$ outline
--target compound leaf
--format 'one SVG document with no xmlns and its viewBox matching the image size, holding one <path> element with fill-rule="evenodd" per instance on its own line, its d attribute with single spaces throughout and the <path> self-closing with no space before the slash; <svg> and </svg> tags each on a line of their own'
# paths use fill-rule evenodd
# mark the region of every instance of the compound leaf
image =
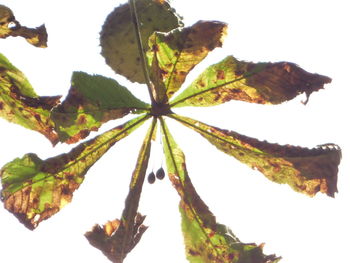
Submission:
<svg viewBox="0 0 350 263">
<path fill-rule="evenodd" d="M 121 85 L 115 80 L 98 75 L 92 75 L 82 72 L 74 72 L 71 81 L 71 87 L 69 93 L 64 102 L 53 110 L 51 117 L 55 124 L 55 128 L 59 136 L 60 141 L 68 143 L 74 143 L 88 136 L 91 131 L 97 131 L 102 124 L 110 120 L 120 118 L 132 112 L 141 112 L 150 106 L 136 98 L 131 92 Z"/>
<path fill-rule="evenodd" d="M 278 104 L 292 99 L 301 93 L 305 93 L 309 97 L 312 92 L 317 91 L 323 88 L 324 84 L 332 82 L 329 77 L 324 76 L 307 72 L 296 65 L 288 62 L 268 63 L 255 63 L 240 61 L 229 55 L 222 61 L 207 68 L 193 83 L 171 102 L 171 106 L 179 107 L 186 106 L 211 106 L 221 104 L 231 100 L 237 100 L 262 104 Z"/>
<path fill-rule="evenodd" d="M 52 144 L 56 144 L 58 140 L 58 136 L 54 130 L 54 125 L 50 118 L 50 112 L 53 107 L 59 103 L 60 96 L 52 96 L 50 97 L 46 96 L 38 97 L 29 82 L 21 71 L 20 71 L 10 63 L 6 57 L 0 54 L 0 116 L 9 121 L 21 125 L 26 128 L 40 132 L 50 140 Z"/>
<path fill-rule="evenodd" d="M 107 151 L 118 141 L 127 136 L 144 122 L 149 117 L 145 116 L 141 116 L 121 125 L 75 147 L 68 153 L 59 155 L 42 161 L 37 155 L 31 153 L 26 155 L 22 158 L 18 158 L 8 163 L 0 170 L 0 174 L 2 185 L 2 190 L 1 195 L 5 208 L 16 216 L 24 225 L 30 229 L 36 228 L 40 222 L 50 217 L 71 201 L 74 191 L 78 189 L 90 167 Z"/>
<path fill-rule="evenodd" d="M 341 149 L 335 144 L 321 145 L 315 148 L 311 149 L 287 145 L 283 146 L 276 144 L 272 144 L 242 135 L 238 133 L 217 128 L 186 117 L 175 115 L 169 117 L 171 117 L 200 134 L 220 150 L 232 156 L 251 167 L 258 170 L 266 176 L 269 180 L 282 184 L 287 184 L 294 190 L 308 195 L 313 196 L 318 192 L 324 193 L 333 198 L 337 189 L 337 178 L 338 168 L 341 158 Z"/>
<path fill-rule="evenodd" d="M 146 83 L 142 70 L 140 54 L 137 43 L 136 37 L 131 18 L 129 4 L 124 4 L 114 9 L 107 18 L 103 26 L 100 36 L 100 41 L 102 49 L 102 54 L 108 64 L 116 73 L 124 76 L 132 82 Z M 142 26 L 140 30 L 143 49 L 147 50 L 147 44 L 149 36 L 156 31 L 167 32 L 182 25 L 180 18 L 170 6 L 167 0 L 136 0 L 136 7 L 139 21 Z"/>
<path fill-rule="evenodd" d="M 151 78 L 155 86 L 163 86 L 166 94 L 161 95 L 166 98 L 161 99 L 162 102 L 167 101 L 181 86 L 185 80 L 188 73 L 200 62 L 205 58 L 210 51 L 217 47 L 221 47 L 228 26 L 224 23 L 215 21 L 200 21 L 190 27 L 177 29 L 167 33 L 156 32 L 151 36 L 149 41 L 148 62 L 151 69 Z"/>
<path fill-rule="evenodd" d="M 10 36 L 15 37 L 19 36 L 24 38 L 31 44 L 37 47 L 47 47 L 47 39 L 48 37 L 46 29 L 44 25 L 36 28 L 28 28 L 20 25 L 20 23 L 16 20 L 12 10 L 7 7 L 3 5 L 0 5 L 0 38 L 6 38 Z"/>
<path fill-rule="evenodd" d="M 215 217 L 210 211 L 206 204 L 202 200 L 195 190 L 188 175 L 185 160 L 185 156 L 172 137 L 164 122 L 162 122 L 163 143 L 168 173 L 170 179 L 173 185 L 181 197 L 179 208 L 182 216 L 182 229 L 185 241 L 185 245 L 187 258 L 191 263 L 222 263 L 231 262 L 236 263 L 240 262 L 249 263 L 276 263 L 280 259 L 273 255 L 265 256 L 262 251 L 262 245 L 258 246 L 255 244 L 247 244 L 243 243 L 225 226 L 217 223 Z"/>
<path fill-rule="evenodd" d="M 128 195 L 125 202 L 125 206 L 121 221 L 117 219 L 104 225 L 103 230 L 100 226 L 95 225 L 92 231 L 86 233 L 85 235 L 90 244 L 102 251 L 113 263 L 122 263 L 127 255 L 137 244 L 145 231 L 148 228 L 142 224 L 146 216 L 142 216 L 137 211 L 147 168 L 150 155 L 151 144 L 152 136 L 154 136 L 155 130 L 156 119 L 153 119 L 153 122 L 147 134 L 140 150 L 136 166 L 132 178 Z"/>
</svg>

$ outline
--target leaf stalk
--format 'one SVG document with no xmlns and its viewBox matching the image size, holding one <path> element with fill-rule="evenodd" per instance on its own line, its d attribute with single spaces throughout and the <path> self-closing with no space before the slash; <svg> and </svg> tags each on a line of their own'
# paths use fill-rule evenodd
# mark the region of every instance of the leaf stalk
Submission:
<svg viewBox="0 0 350 263">
<path fill-rule="evenodd" d="M 138 18 L 136 4 L 135 5 L 135 0 L 129 0 L 130 11 L 131 13 L 131 19 L 133 24 L 136 37 L 136 40 L 140 55 L 141 59 L 141 64 L 146 83 L 151 101 L 151 102 L 153 106 L 156 102 L 152 92 L 153 88 L 153 83 L 151 82 L 149 69 L 147 65 L 145 52 L 143 48 L 141 37 L 140 26 L 141 28 L 140 22 Z"/>
</svg>

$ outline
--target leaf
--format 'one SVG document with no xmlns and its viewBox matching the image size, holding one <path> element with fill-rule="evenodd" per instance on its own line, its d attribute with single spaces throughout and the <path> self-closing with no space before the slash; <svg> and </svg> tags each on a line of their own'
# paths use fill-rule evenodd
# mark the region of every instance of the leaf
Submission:
<svg viewBox="0 0 350 263">
<path fill-rule="evenodd" d="M 294 190 L 308 195 L 313 196 L 318 192 L 324 193 L 333 198 L 337 190 L 337 178 L 338 168 L 341 158 L 341 150 L 337 145 L 331 144 L 321 145 L 315 148 L 311 149 L 288 145 L 283 146 L 276 144 L 272 144 L 242 135 L 238 133 L 217 128 L 186 117 L 175 115 L 171 115 L 170 117 L 201 134 L 206 139 L 220 150 L 234 157 L 254 169 L 258 170 L 262 173 L 269 179 L 274 182 L 282 184 L 287 184 Z"/>
<path fill-rule="evenodd" d="M 167 33 L 156 32 L 150 37 L 149 44 L 150 49 L 147 55 L 149 64 L 152 69 L 151 74 L 151 78 L 156 87 L 163 86 L 166 94 L 162 94 L 162 102 L 167 101 L 181 86 L 184 82 L 188 73 L 200 62 L 205 58 L 210 51 L 217 47 L 221 47 L 228 26 L 224 23 L 215 21 L 200 21 L 190 27 L 177 29 Z"/>
<path fill-rule="evenodd" d="M 50 118 L 50 112 L 53 107 L 59 103 L 60 96 L 50 96 L 52 97 L 45 96 L 39 97 L 34 91 L 32 87 L 22 72 L 20 71 L 9 62 L 6 57 L 0 54 L 0 116 L 9 121 L 21 125 L 26 128 L 40 132 L 50 140 L 52 144 L 56 144 L 58 140 L 57 134 L 54 130 L 54 125 Z"/>
<path fill-rule="evenodd" d="M 137 245 L 147 228 L 143 223 L 145 217 L 138 213 L 137 213 L 133 223 L 133 231 L 134 232 L 130 233 L 131 242 L 124 252 L 120 252 L 121 248 L 124 237 L 125 227 L 121 227 L 121 221 L 117 219 L 108 222 L 102 227 L 96 224 L 93 228 L 92 231 L 85 233 L 85 237 L 87 238 L 91 245 L 102 251 L 105 256 L 111 261 L 115 263 L 123 262 L 124 259 L 129 252 Z"/>
<path fill-rule="evenodd" d="M 2 185 L 2 190 L 1 194 L 5 208 L 16 216 L 27 228 L 32 229 L 36 228 L 40 222 L 50 217 L 71 201 L 74 191 L 78 189 L 90 167 L 107 151 L 118 141 L 127 136 L 144 122 L 149 116 L 141 116 L 121 125 L 75 147 L 68 153 L 59 155 L 42 161 L 37 155 L 31 153 L 27 154 L 22 158 L 18 158 L 7 164 L 0 170 L 0 174 Z"/>
<path fill-rule="evenodd" d="M 106 60 L 106 62 L 116 73 L 124 76 L 132 82 L 146 83 L 144 77 L 142 68 L 140 55 L 137 44 L 136 37 L 130 13 L 129 4 L 124 4 L 114 9 L 107 18 L 102 28 L 100 35 L 100 39 L 102 50 L 101 54 Z M 138 18 L 142 25 L 141 30 L 142 45 L 147 51 L 147 42 L 149 37 L 153 32 L 158 31 L 167 32 L 182 25 L 180 18 L 170 6 L 168 1 L 142 0 L 137 0 L 136 3 Z"/>
<path fill-rule="evenodd" d="M 261 263 L 276 263 L 280 259 L 273 255 L 265 256 L 262 251 L 263 245 L 249 244 L 242 243 L 226 226 L 217 223 L 215 217 L 210 211 L 206 204 L 202 200 L 195 190 L 188 175 L 185 160 L 185 156 L 172 137 L 164 122 L 162 122 L 163 143 L 169 177 L 181 198 L 179 209 L 182 216 L 182 229 L 185 241 L 185 245 L 187 258 L 191 263 L 224 263 L 228 262 Z"/>
<path fill-rule="evenodd" d="M 151 143 L 152 137 L 155 133 L 156 119 L 154 118 L 151 126 L 147 134 L 140 150 L 135 170 L 134 170 L 128 195 L 125 202 L 125 206 L 121 220 L 117 219 L 104 225 L 103 230 L 99 225 L 94 226 L 93 230 L 85 234 L 86 237 L 91 245 L 99 249 L 113 262 L 118 263 L 122 263 L 127 255 L 136 245 L 147 228 L 147 227 L 142 224 L 146 216 L 141 216 L 141 214 L 137 213 L 140 198 L 150 155 Z"/>
<path fill-rule="evenodd" d="M 98 75 L 90 75 L 83 72 L 73 72 L 70 91 L 64 102 L 53 110 L 51 117 L 55 124 L 55 128 L 58 133 L 60 141 L 68 143 L 74 143 L 88 136 L 91 131 L 97 131 L 102 124 L 110 120 L 120 118 L 130 113 L 141 112 L 149 108 L 149 105 L 136 98 L 131 92 L 121 85 L 115 80 Z"/>
<path fill-rule="evenodd" d="M 222 61 L 209 67 L 186 89 L 180 94 L 170 103 L 172 107 L 195 106 L 211 106 L 221 104 L 231 100 L 237 100 L 262 104 L 278 104 L 290 100 L 304 92 L 307 96 L 307 100 L 312 92 L 317 91 L 323 88 L 324 84 L 331 82 L 331 79 L 325 76 L 309 73 L 292 63 L 287 62 L 269 63 L 255 63 L 240 61 L 229 55 Z"/>
<path fill-rule="evenodd" d="M 40 27 L 34 28 L 28 28 L 20 25 L 20 23 L 16 20 L 12 10 L 7 7 L 3 5 L 0 5 L 0 38 L 6 38 L 10 36 L 15 37 L 19 36 L 24 38 L 31 44 L 37 47 L 41 47 L 42 48 L 47 47 L 47 39 L 48 37 L 45 25 L 41 25 Z"/>
</svg>

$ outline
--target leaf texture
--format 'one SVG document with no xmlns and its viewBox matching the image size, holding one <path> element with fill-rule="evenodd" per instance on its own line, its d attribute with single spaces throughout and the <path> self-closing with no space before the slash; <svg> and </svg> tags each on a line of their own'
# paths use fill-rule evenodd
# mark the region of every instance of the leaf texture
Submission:
<svg viewBox="0 0 350 263">
<path fill-rule="evenodd" d="M 164 93 L 159 101 L 162 102 L 167 102 L 170 97 L 179 89 L 184 82 L 189 72 L 200 62 L 205 58 L 210 51 L 217 47 L 222 47 L 223 38 L 226 34 L 227 24 L 215 21 L 200 21 L 190 27 L 180 28 L 167 33 L 156 32 L 150 37 L 149 44 L 150 49 L 147 54 L 149 66 L 151 67 L 151 78 L 156 87 L 163 87 Z"/>
<path fill-rule="evenodd" d="M 146 216 L 142 216 L 137 211 L 147 168 L 150 155 L 151 141 L 155 133 L 156 119 L 153 119 L 153 122 L 148 132 L 140 150 L 136 166 L 132 178 L 128 195 L 125 202 L 125 206 L 121 220 L 117 219 L 104 225 L 103 230 L 100 226 L 96 225 L 92 231 L 86 233 L 85 235 L 91 245 L 99 249 L 114 263 L 122 263 L 127 255 L 137 244 L 145 231 L 148 228 L 142 224 Z"/>
<path fill-rule="evenodd" d="M 252 103 L 267 104 L 278 104 L 290 100 L 304 92 L 307 96 L 307 100 L 312 92 L 322 89 L 324 85 L 332 81 L 329 77 L 324 76 L 307 72 L 299 67 L 295 64 L 288 62 L 266 63 L 255 63 L 240 61 L 229 55 L 222 61 L 207 68 L 193 83 L 171 102 L 171 106 L 179 107 L 186 106 L 211 106 L 221 104 L 231 100 L 238 100 Z"/>
<path fill-rule="evenodd" d="M 60 96 L 50 96 L 52 97 L 45 96 L 39 97 L 34 91 L 32 87 L 22 72 L 20 71 L 10 63 L 6 57 L 0 54 L 0 116 L 9 121 L 20 125 L 26 128 L 37 131 L 41 133 L 50 140 L 52 144 L 56 144 L 58 141 L 58 137 L 54 129 L 54 125 L 50 118 L 50 110 L 59 103 Z"/>
<path fill-rule="evenodd" d="M 71 81 L 71 87 L 69 93 L 64 102 L 55 108 L 52 113 L 51 117 L 55 124 L 55 128 L 59 136 L 60 141 L 68 143 L 74 143 L 88 136 L 91 131 L 97 131 L 102 124 L 110 120 L 120 118 L 130 113 L 141 112 L 149 108 L 149 105 L 136 98 L 131 92 L 121 85 L 115 80 L 98 75 L 90 75 L 83 72 L 74 72 Z"/>
<path fill-rule="evenodd" d="M 189 118 L 176 115 L 171 115 L 171 117 L 200 134 L 220 150 L 234 157 L 243 163 L 254 169 L 258 170 L 262 173 L 269 179 L 274 182 L 282 184 L 287 184 L 294 190 L 308 195 L 313 196 L 318 192 L 324 193 L 333 198 L 337 190 L 337 178 L 338 168 L 341 158 L 341 149 L 336 145 L 332 144 L 321 145 L 315 148 L 311 149 L 288 145 L 283 146 L 262 141 L 242 135 L 238 133 L 217 128 Z"/>
<path fill-rule="evenodd" d="M 145 116 L 141 116 L 121 125 L 75 147 L 68 153 L 59 155 L 42 161 L 37 155 L 31 153 L 26 155 L 22 158 L 18 158 L 7 164 L 0 171 L 2 190 L 1 195 L 5 208 L 16 216 L 24 225 L 30 229 L 36 228 L 40 222 L 50 217 L 71 201 L 74 191 L 78 189 L 90 167 L 107 151 L 118 141 L 127 136 L 144 122 L 149 117 Z"/>
<path fill-rule="evenodd" d="M 130 12 L 129 4 L 125 4 L 116 8 L 107 18 L 100 34 L 100 41 L 102 49 L 102 55 L 105 59 L 107 64 L 118 74 L 122 75 L 133 82 L 146 83 L 141 64 L 140 52 L 139 52 Z M 147 44 L 149 36 L 156 31 L 167 32 L 182 25 L 181 19 L 170 6 L 168 1 L 137 0 L 136 3 L 138 18 L 143 27 L 140 28 L 143 49 L 147 51 Z"/>
<path fill-rule="evenodd" d="M 16 19 L 11 9 L 3 5 L 0 5 L 0 38 L 6 38 L 10 36 L 15 37 L 19 36 L 24 38 L 31 44 L 37 47 L 43 47 L 41 48 L 47 47 L 47 39 L 48 37 L 45 25 L 35 28 L 30 28 L 22 26 Z"/>
<path fill-rule="evenodd" d="M 185 241 L 185 245 L 187 258 L 191 263 L 225 263 L 229 262 L 236 263 L 276 263 L 281 259 L 273 255 L 266 256 L 262 253 L 262 245 L 258 246 L 255 244 L 247 244 L 243 243 L 225 226 L 217 223 L 215 217 L 210 211 L 206 204 L 202 200 L 195 190 L 188 175 L 185 160 L 185 156 L 172 137 L 163 121 L 162 125 L 164 152 L 166 157 L 166 161 L 169 178 L 179 194 L 181 198 L 179 209 L 182 216 L 182 229 Z"/>
</svg>

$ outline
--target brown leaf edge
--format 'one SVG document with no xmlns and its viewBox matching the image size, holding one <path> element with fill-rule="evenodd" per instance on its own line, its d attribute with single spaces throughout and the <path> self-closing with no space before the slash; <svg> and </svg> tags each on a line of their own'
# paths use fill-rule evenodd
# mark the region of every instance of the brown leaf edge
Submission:
<svg viewBox="0 0 350 263">
<path fill-rule="evenodd" d="M 16 20 L 14 15 L 12 13 L 12 15 L 8 17 L 6 23 L 5 21 L 3 25 L 0 25 L 2 27 L 6 29 L 6 33 L 2 34 L 0 34 L 0 38 L 6 38 L 10 36 L 15 37 L 21 37 L 25 38 L 28 42 L 36 47 L 45 48 L 47 47 L 48 36 L 47 31 L 45 25 L 42 25 L 38 27 L 34 28 L 29 28 L 21 25 L 19 21 Z M 9 27 L 9 26 L 12 22 L 13 23 L 14 27 Z"/>
<path fill-rule="evenodd" d="M 179 209 L 182 216 L 182 227 L 185 243 L 187 259 L 192 263 L 202 262 L 207 263 L 243 262 L 246 263 L 277 263 L 281 258 L 274 255 L 263 255 L 263 249 L 264 243 L 258 246 L 254 243 L 242 243 L 232 232 L 229 228 L 224 225 L 217 223 L 215 217 L 197 193 L 191 181 L 186 168 L 185 156 L 171 135 L 163 119 L 161 118 L 161 123 L 163 138 L 164 152 L 166 155 L 166 159 L 168 174 L 170 180 L 177 191 L 181 198 Z"/>
<path fill-rule="evenodd" d="M 277 183 L 286 183 L 290 185 L 292 189 L 310 196 L 314 196 L 318 192 L 324 193 L 333 198 L 337 191 L 338 167 L 340 163 L 342 155 L 340 147 L 334 144 L 323 144 L 311 149 L 305 147 L 286 145 L 273 144 L 243 135 L 236 132 L 218 128 L 192 119 L 174 114 L 168 116 L 199 133 L 218 149 L 246 164 L 252 168 L 258 170 L 266 176 L 270 180 Z"/>
</svg>

